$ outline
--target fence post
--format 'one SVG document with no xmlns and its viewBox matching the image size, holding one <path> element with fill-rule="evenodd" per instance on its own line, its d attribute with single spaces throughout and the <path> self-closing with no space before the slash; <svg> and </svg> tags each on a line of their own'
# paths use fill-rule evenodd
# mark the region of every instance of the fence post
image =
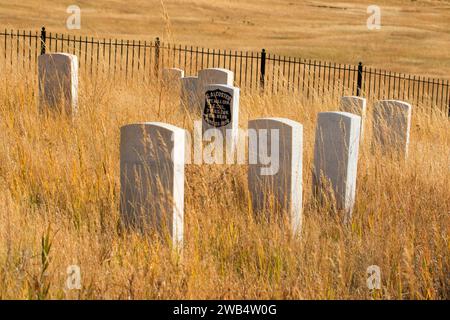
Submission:
<svg viewBox="0 0 450 320">
<path fill-rule="evenodd" d="M 42 27 L 41 32 L 40 38 L 41 42 L 41 51 L 40 53 L 41 55 L 46 53 L 46 32 L 45 27 Z"/>
<path fill-rule="evenodd" d="M 160 41 L 159 37 L 156 37 L 155 44 L 155 73 L 157 78 L 159 78 L 159 65 L 160 47 Z"/>
<path fill-rule="evenodd" d="M 260 73 L 260 81 L 261 91 L 264 91 L 265 85 L 265 76 L 266 58 L 266 50 L 264 49 L 262 49 L 261 56 Z"/>
<path fill-rule="evenodd" d="M 357 96 L 361 96 L 362 84 L 362 79 L 363 67 L 362 62 L 359 62 L 358 67 L 357 87 Z"/>
</svg>

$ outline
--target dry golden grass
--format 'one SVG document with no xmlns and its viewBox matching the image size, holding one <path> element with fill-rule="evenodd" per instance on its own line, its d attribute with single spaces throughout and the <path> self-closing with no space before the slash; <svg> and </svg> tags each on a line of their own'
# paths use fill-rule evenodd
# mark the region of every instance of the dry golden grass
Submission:
<svg viewBox="0 0 450 320">
<path fill-rule="evenodd" d="M 20 28 L 37 30 L 44 25 L 49 31 L 91 36 L 151 40 L 158 36 L 164 41 L 173 41 L 183 44 L 223 49 L 260 51 L 262 47 L 272 53 L 351 64 L 362 61 L 369 66 L 400 72 L 450 79 L 450 2 L 446 0 L 378 0 L 374 3 L 354 0 L 339 1 L 249 0 L 217 0 L 213 1 L 199 0 L 130 0 L 126 1 L 112 0 L 82 1 L 76 2 L 81 8 L 81 30 L 68 31 L 65 26 L 67 17 L 66 8 L 72 3 L 53 0 L 40 0 L 38 6 L 35 0 L 21 0 L 20 4 L 6 0 L 0 0 L 0 28 Z M 366 11 L 369 4 L 378 4 L 382 11 L 382 30 L 370 32 L 365 25 L 369 15 Z"/>
<path fill-rule="evenodd" d="M 158 85 L 114 83 L 107 79 L 93 79 L 81 74 L 80 114 L 74 121 L 38 114 L 36 74 L 0 71 L 0 286 L 0 298 L 53 299 L 223 298 L 326 299 L 448 299 L 450 295 L 449 231 L 450 227 L 450 134 L 448 117 L 440 114 L 430 115 L 415 104 L 408 162 L 401 162 L 371 154 L 368 143 L 362 147 L 358 170 L 357 200 L 351 225 L 346 225 L 330 210 L 315 203 L 310 192 L 315 120 L 318 112 L 337 109 L 329 97 L 308 103 L 298 94 L 270 96 L 244 95 L 241 100 L 240 126 L 245 127 L 248 119 L 264 116 L 287 117 L 304 124 L 304 220 L 301 240 L 295 241 L 286 235 L 286 227 L 255 221 L 250 209 L 247 191 L 245 166 L 186 166 L 185 245 L 182 259 L 153 235 L 145 236 L 121 231 L 119 215 L 119 127 L 125 124 L 144 121 L 161 121 L 187 128 L 192 126 L 192 115 L 181 111 L 176 101 L 158 91 Z M 448 58 L 450 9 L 448 1 L 379 1 L 384 11 L 382 32 L 369 32 L 365 27 L 367 5 L 351 0 L 344 2 L 307 1 L 301 2 L 273 1 L 146 1 L 97 1 L 82 5 L 82 30 L 75 34 L 151 39 L 158 35 L 167 40 L 219 48 L 259 50 L 263 46 L 272 52 L 319 58 L 345 63 L 358 61 L 384 68 L 448 78 L 450 63 Z M 43 0 L 37 8 L 35 1 L 25 0 L 19 5 L 0 0 L 2 27 L 36 29 L 44 24 L 52 31 L 65 32 L 66 4 Z M 81 267 L 82 290 L 65 290 L 66 268 L 74 263 Z M 382 290 L 371 292 L 366 287 L 366 268 L 373 264 L 381 266 Z"/>
<path fill-rule="evenodd" d="M 190 115 L 181 111 L 176 101 L 158 91 L 158 86 L 130 83 L 126 86 L 104 79 L 97 81 L 82 74 L 79 115 L 73 122 L 59 117 L 39 115 L 36 102 L 36 77 L 35 73 L 3 72 L 0 86 L 0 298 L 61 299 L 215 298 L 302 299 L 448 299 L 450 295 L 449 229 L 450 225 L 450 140 L 449 119 L 444 115 L 430 115 L 414 105 L 409 161 L 401 162 L 373 155 L 365 143 L 362 148 L 358 168 L 357 198 L 352 223 L 347 226 L 327 208 L 316 205 L 311 196 L 311 177 L 315 122 L 317 112 L 336 109 L 331 101 L 306 102 L 297 94 L 272 96 L 244 95 L 241 100 L 241 127 L 245 127 L 248 119 L 266 115 L 286 117 L 304 124 L 304 215 L 302 237 L 298 242 L 287 237 L 285 226 L 256 222 L 249 208 L 245 166 L 187 166 L 185 198 L 185 246 L 182 259 L 154 237 L 119 231 L 119 127 L 125 124 L 144 121 L 161 121 L 190 128 Z M 66 268 L 73 264 L 81 266 L 82 290 L 65 290 Z M 370 292 L 366 285 L 366 268 L 373 264 L 381 266 L 382 290 Z"/>
</svg>

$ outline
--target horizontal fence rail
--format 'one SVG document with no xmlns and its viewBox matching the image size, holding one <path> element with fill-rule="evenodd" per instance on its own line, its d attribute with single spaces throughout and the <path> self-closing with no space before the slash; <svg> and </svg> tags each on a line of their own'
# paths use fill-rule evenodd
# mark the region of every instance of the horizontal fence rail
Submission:
<svg viewBox="0 0 450 320">
<path fill-rule="evenodd" d="M 305 98 L 314 99 L 329 96 L 335 101 L 344 95 L 353 95 L 364 96 L 370 99 L 398 99 L 429 108 L 431 112 L 439 110 L 450 116 L 450 81 L 421 76 L 403 74 L 364 66 L 360 63 L 356 65 L 351 65 L 289 57 L 267 53 L 264 49 L 260 52 L 221 50 L 192 46 L 163 43 L 157 38 L 153 41 L 129 40 L 106 38 L 101 39 L 48 32 L 43 27 L 40 31 L 0 30 L 0 58 L 4 58 L 3 65 L 28 70 L 37 69 L 37 56 L 47 52 L 65 52 L 77 55 L 81 71 L 90 75 L 102 73 L 117 79 L 147 81 L 158 78 L 163 68 L 176 67 L 183 69 L 186 75 L 196 75 L 198 71 L 205 68 L 218 67 L 225 68 L 233 71 L 235 75 L 235 84 L 244 90 L 271 93 L 286 92 L 301 92 Z"/>
</svg>

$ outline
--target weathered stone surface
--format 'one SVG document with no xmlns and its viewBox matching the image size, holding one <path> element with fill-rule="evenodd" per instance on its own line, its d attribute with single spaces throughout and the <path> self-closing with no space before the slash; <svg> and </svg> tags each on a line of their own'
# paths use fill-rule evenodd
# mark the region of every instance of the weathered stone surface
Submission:
<svg viewBox="0 0 450 320">
<path fill-rule="evenodd" d="M 126 125 L 121 128 L 120 154 L 121 186 L 121 211 L 123 219 L 126 225 L 136 227 L 141 230 L 156 229 L 163 237 L 169 235 L 176 246 L 181 245 L 183 238 L 184 192 L 185 130 L 168 124 L 156 122 L 148 122 Z"/>
<path fill-rule="evenodd" d="M 360 141 L 364 140 L 363 139 L 365 122 L 367 109 L 367 100 L 364 98 L 356 96 L 345 96 L 341 98 L 341 109 L 343 112 L 347 112 L 352 113 L 361 117 Z"/>
<path fill-rule="evenodd" d="M 65 53 L 51 53 L 38 56 L 39 101 L 40 108 L 42 112 L 48 109 L 52 110 L 58 110 L 64 112 L 69 115 L 76 113 L 78 106 L 78 61 L 77 56 Z"/>
<path fill-rule="evenodd" d="M 318 114 L 316 130 L 314 156 L 314 191 L 322 200 L 328 199 L 336 209 L 345 211 L 346 218 L 350 218 L 354 206 L 356 191 L 357 164 L 359 148 L 360 128 L 361 118 L 354 114 L 343 112 L 323 112 Z"/>
<path fill-rule="evenodd" d="M 294 235 L 299 235 L 301 230 L 302 214 L 302 165 L 303 143 L 303 127 L 300 123 L 284 118 L 262 118 L 249 121 L 248 125 L 249 147 L 249 160 L 248 183 L 254 212 L 266 212 L 274 205 L 279 210 L 289 216 L 291 230 Z"/>
<path fill-rule="evenodd" d="M 375 103 L 373 110 L 373 132 L 374 144 L 378 147 L 385 153 L 396 153 L 403 157 L 407 156 L 410 137 L 411 118 L 412 106 L 406 102 L 395 100 L 382 100 Z"/>
<path fill-rule="evenodd" d="M 196 112 L 201 113 L 202 105 L 202 97 L 199 96 L 199 86 L 198 77 L 184 77 L 180 79 L 181 83 L 181 108 L 189 112 Z"/>
<path fill-rule="evenodd" d="M 174 84 L 179 85 L 180 79 L 184 77 L 184 70 L 177 68 L 166 68 L 162 70 L 162 79 L 165 84 Z"/>
<path fill-rule="evenodd" d="M 218 68 L 209 68 L 198 71 L 198 75 L 199 83 L 198 89 L 199 91 L 199 95 L 203 97 L 205 92 L 205 86 L 213 84 L 221 84 L 231 86 L 233 86 L 234 82 L 234 73 L 228 69 Z"/>
</svg>

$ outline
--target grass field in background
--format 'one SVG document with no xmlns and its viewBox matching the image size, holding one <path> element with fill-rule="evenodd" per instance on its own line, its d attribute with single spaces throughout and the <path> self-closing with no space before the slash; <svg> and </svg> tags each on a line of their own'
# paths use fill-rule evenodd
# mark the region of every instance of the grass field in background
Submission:
<svg viewBox="0 0 450 320">
<path fill-rule="evenodd" d="M 366 65 L 398 72 L 450 79 L 450 2 L 435 0 L 383 0 L 372 2 L 350 0 L 344 1 L 240 0 L 219 0 L 215 1 L 197 0 L 137 0 L 121 1 L 115 0 L 63 2 L 54 0 L 41 0 L 38 6 L 34 0 L 23 0 L 19 4 L 5 0 L 0 0 L 0 28 L 18 28 L 38 30 L 45 24 L 48 31 L 78 35 L 146 40 L 153 40 L 158 36 L 164 41 L 219 49 L 248 50 L 259 51 L 264 47 L 271 53 L 350 64 L 357 64 L 360 60 Z M 72 3 L 81 7 L 81 30 L 66 30 L 66 21 L 69 15 L 66 10 Z M 381 7 L 381 30 L 369 31 L 366 24 L 368 16 L 367 7 L 373 4 Z"/>
</svg>

